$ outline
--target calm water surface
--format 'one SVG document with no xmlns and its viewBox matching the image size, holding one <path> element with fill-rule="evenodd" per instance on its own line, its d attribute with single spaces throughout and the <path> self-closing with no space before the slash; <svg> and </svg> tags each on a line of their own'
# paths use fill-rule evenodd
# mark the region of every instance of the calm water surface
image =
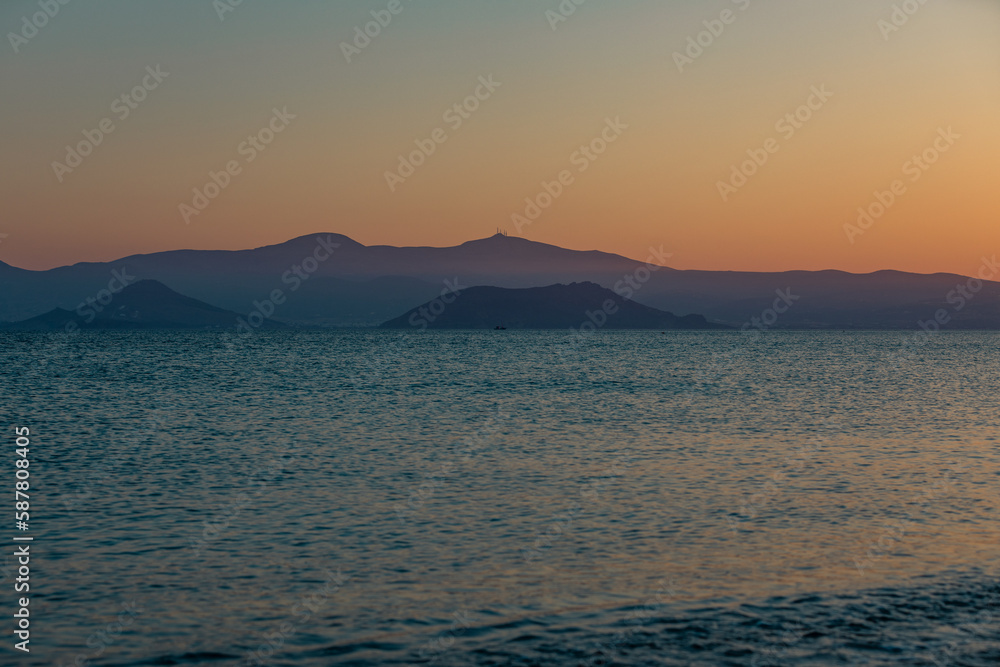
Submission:
<svg viewBox="0 0 1000 667">
<path fill-rule="evenodd" d="M 673 333 L 599 332 L 574 348 L 560 332 L 275 332 L 244 340 L 214 333 L 2 334 L 0 350 L 8 450 L 13 448 L 12 425 L 32 428 L 32 654 L 15 658 L 21 665 L 373 665 L 377 664 L 498 665 L 994 665 L 1000 662 L 1000 334 L 948 332 L 912 347 L 908 333 Z M 14 573 L 9 555 L 1 574 L 7 591 Z M 15 664 L 8 639 L 3 660 Z"/>
</svg>

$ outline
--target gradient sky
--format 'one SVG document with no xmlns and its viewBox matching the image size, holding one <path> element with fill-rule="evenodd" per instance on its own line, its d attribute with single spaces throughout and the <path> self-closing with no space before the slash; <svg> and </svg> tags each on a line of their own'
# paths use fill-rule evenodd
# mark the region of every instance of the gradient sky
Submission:
<svg viewBox="0 0 1000 667">
<path fill-rule="evenodd" d="M 510 218 L 565 168 L 574 171 L 574 182 L 519 236 L 576 249 L 599 249 L 645 259 L 649 245 L 665 247 L 677 268 L 761 270 L 826 269 L 973 273 L 984 255 L 1000 253 L 1000 200 L 996 197 L 1000 135 L 1000 4 L 994 0 L 930 0 L 885 40 L 878 21 L 890 19 L 896 0 L 771 0 L 709 1 L 588 0 L 553 31 L 545 11 L 558 9 L 560 0 L 401 0 L 403 11 L 349 64 L 339 47 L 390 0 L 337 2 L 245 0 L 221 19 L 211 0 L 71 1 L 15 51 L 6 34 L 22 30 L 22 18 L 39 11 L 37 0 L 5 0 L 0 6 L 0 58 L 2 134 L 0 261 L 35 269 L 175 248 L 236 249 L 271 244 L 316 231 L 341 232 L 365 244 L 446 246 L 491 235 L 498 226 L 517 232 Z M 449 139 L 393 193 L 384 175 L 439 126 Z M 717 183 L 772 136 L 781 149 L 725 203 Z M 232 159 L 243 171 L 188 225 L 178 208 Z M 116 127 L 60 184 L 51 165 L 105 117 Z M 898 178 L 907 191 L 852 245 L 843 228 Z M 502 86 L 455 131 L 441 118 L 445 110 L 475 91 L 478 77 L 492 75 Z M 728 8 L 736 19 L 681 73 L 672 55 Z M 608 117 L 630 126 L 584 173 L 570 163 L 573 152 L 599 135 Z M 252 163 L 237 151 L 241 142 L 267 125 L 276 106 L 297 116 Z M 824 86 L 834 95 L 788 140 L 774 123 L 807 101 L 812 86 Z M 962 136 L 915 183 L 903 164 L 934 144 L 939 127 Z M 170 75 L 121 121 L 111 103 L 141 82 L 149 65 Z"/>
</svg>

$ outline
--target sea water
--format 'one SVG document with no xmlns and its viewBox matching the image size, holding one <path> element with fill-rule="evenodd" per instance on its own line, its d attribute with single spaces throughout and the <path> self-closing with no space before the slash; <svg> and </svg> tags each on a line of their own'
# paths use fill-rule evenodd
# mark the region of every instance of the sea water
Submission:
<svg viewBox="0 0 1000 667">
<path fill-rule="evenodd" d="M 995 333 L 819 332 L 595 332 L 577 341 L 564 332 L 392 332 L 362 330 L 259 333 L 245 338 L 205 331 L 0 335 L 5 433 L 0 465 L 8 470 L 9 536 L 14 530 L 14 427 L 30 427 L 31 654 L 14 652 L 14 621 L 8 613 L 4 665 L 378 665 L 996 665 L 1000 659 L 1000 335 Z M 14 608 L 17 566 L 12 541 L 0 558 L 7 607 Z"/>
</svg>

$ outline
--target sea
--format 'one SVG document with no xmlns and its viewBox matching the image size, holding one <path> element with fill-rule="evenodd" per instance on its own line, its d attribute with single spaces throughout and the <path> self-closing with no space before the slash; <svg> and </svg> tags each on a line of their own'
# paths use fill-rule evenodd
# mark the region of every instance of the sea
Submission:
<svg viewBox="0 0 1000 667">
<path fill-rule="evenodd" d="M 1000 338 L 997 332 L 594 331 L 583 337 L 560 331 L 358 331 L 152 332 L 0 333 L 6 536 L 0 561 L 5 623 L 0 664 L 81 667 L 88 665 L 439 665 L 751 665 L 998 665 L 1000 659 Z M 28 469 L 30 517 L 24 530 L 15 527 L 15 473 Z M 30 595 L 30 653 L 15 649 L 18 599 Z M 14 548 L 30 543 L 30 592 L 13 591 L 20 569 Z M 27 457 L 17 454 L 16 428 L 30 432 Z"/>
</svg>

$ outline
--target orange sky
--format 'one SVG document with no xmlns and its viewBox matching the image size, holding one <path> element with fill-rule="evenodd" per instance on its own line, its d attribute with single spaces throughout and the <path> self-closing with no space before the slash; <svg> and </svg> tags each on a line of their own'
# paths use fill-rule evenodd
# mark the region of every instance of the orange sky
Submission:
<svg viewBox="0 0 1000 667">
<path fill-rule="evenodd" d="M 341 232 L 365 244 L 452 245 L 489 235 L 499 226 L 526 238 L 578 249 L 599 249 L 642 258 L 651 244 L 671 251 L 676 268 L 761 270 L 818 269 L 973 272 L 983 256 L 1000 253 L 1000 205 L 994 189 L 1000 145 L 1000 4 L 985 0 L 930 1 L 890 32 L 893 2 L 801 3 L 790 0 L 653 3 L 640 0 L 589 1 L 563 22 L 552 18 L 560 3 L 407 2 L 364 48 L 344 48 L 368 22 L 384 16 L 388 0 L 331 5 L 315 2 L 244 5 L 220 18 L 209 2 L 68 4 L 37 35 L 6 48 L 0 62 L 4 84 L 2 190 L 0 261 L 35 269 L 174 248 L 246 248 L 318 231 Z M 53 164 L 66 162 L 66 147 L 91 137 L 105 118 L 115 127 L 71 172 Z M 231 162 L 228 185 L 196 216 L 181 210 Z M 419 143 L 434 152 L 391 190 L 386 177 Z M 864 230 L 844 231 L 898 180 L 895 201 Z M 765 162 L 723 201 L 719 184 L 752 155 Z M 0 26 L 16 33 L 33 4 L 16 2 L 0 7 Z M 511 220 L 547 189 L 559 195 L 529 225 Z M 244 143 L 270 126 L 283 128 L 259 151 Z M 612 137 L 602 154 L 589 159 L 580 147 Z M 142 101 L 120 99 L 145 81 Z M 911 161 L 925 152 L 937 161 L 923 169 Z M 158 65 L 167 75 L 158 81 L 147 73 Z M 273 121 L 274 110 L 288 109 L 284 120 Z M 781 121 L 798 110 L 803 121 Z M 813 88 L 833 93 L 821 102 Z"/>
</svg>

